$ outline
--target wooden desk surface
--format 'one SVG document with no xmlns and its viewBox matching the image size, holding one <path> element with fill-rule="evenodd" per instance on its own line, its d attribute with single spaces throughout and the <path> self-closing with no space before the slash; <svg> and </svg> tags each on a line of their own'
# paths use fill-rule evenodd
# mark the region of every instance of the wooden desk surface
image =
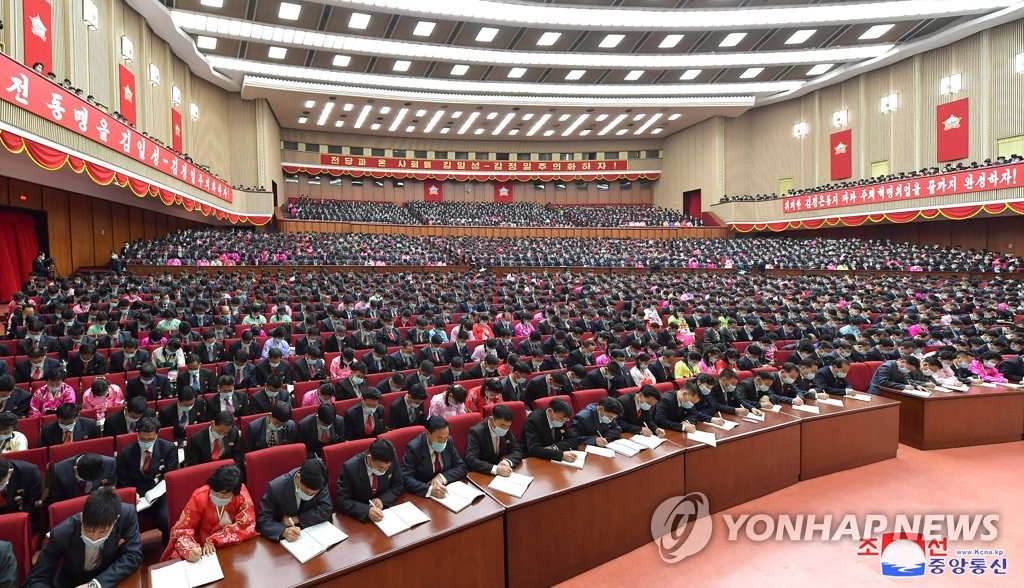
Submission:
<svg viewBox="0 0 1024 588">
<path fill-rule="evenodd" d="M 780 412 L 806 421 L 862 411 L 890 408 L 900 403 L 880 396 L 868 394 L 870 401 L 863 401 L 840 396 L 830 395 L 831 399 L 839 400 L 845 404 L 841 407 L 818 402 L 814 399 L 805 400 L 805 404 L 818 407 L 820 412 L 816 414 L 797 410 L 790 405 L 782 405 Z"/>
<path fill-rule="evenodd" d="M 1013 395 L 1018 396 L 1024 396 L 1024 390 L 1016 387 L 995 384 L 996 388 L 979 385 L 970 385 L 967 391 L 963 392 L 947 392 L 935 390 L 931 390 L 931 396 L 924 397 L 908 393 L 904 391 L 891 388 L 882 388 L 883 392 L 894 395 L 906 398 L 914 398 L 927 401 L 972 398 L 978 398 Z"/>
<path fill-rule="evenodd" d="M 475 527 L 494 519 L 497 526 L 496 562 L 492 562 L 492 573 L 503 575 L 501 506 L 487 497 L 480 498 L 457 515 L 433 500 L 405 493 L 400 502 L 412 502 L 430 517 L 430 521 L 389 538 L 371 522 L 363 522 L 335 513 L 334 523 L 350 537 L 302 565 L 282 547 L 261 537 L 233 546 L 217 550 L 226 579 L 209 586 L 236 588 L 240 586 L 271 586 L 276 587 L 310 585 L 348 574 L 423 546 L 441 545 L 441 539 Z M 148 570 L 137 572 L 120 585 L 150 587 Z M 412 577 L 422 574 L 423 570 L 412 570 Z M 438 561 L 444 561 L 445 553 L 437 553 Z M 472 550 L 477 546 L 470 544 L 465 546 L 465 550 Z"/>
<path fill-rule="evenodd" d="M 880 395 L 901 402 L 899 442 L 924 450 L 1018 441 L 1024 436 L 1024 389 L 996 384 L 996 387 L 972 385 L 964 392 L 931 391 L 931 395 L 926 397 L 910 394 L 902 390 L 883 388 Z"/>
</svg>

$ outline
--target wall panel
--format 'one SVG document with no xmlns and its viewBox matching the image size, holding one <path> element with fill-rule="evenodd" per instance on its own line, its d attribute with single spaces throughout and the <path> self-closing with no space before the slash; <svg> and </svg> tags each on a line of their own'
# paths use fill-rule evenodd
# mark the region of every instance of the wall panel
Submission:
<svg viewBox="0 0 1024 588">
<path fill-rule="evenodd" d="M 69 194 L 69 209 L 75 212 L 71 220 L 70 232 L 72 268 L 95 265 L 95 252 L 92 228 L 90 225 L 91 215 L 83 213 L 90 210 L 94 199 L 80 194 Z"/>
<path fill-rule="evenodd" d="M 109 256 L 109 253 L 114 250 L 115 244 L 112 232 L 112 222 L 111 203 L 105 200 L 90 198 L 90 203 L 92 210 L 92 228 L 94 260 L 101 260 Z M 120 247 L 121 243 L 116 246 Z"/>
<path fill-rule="evenodd" d="M 58 270 L 65 275 L 71 272 L 74 267 L 72 227 L 72 220 L 68 194 L 62 190 L 44 189 L 44 196 L 46 204 L 47 226 L 49 241 L 47 252 L 56 262 Z M 76 218 L 80 218 L 80 211 L 75 211 Z M 44 243 L 40 242 L 41 247 L 47 247 Z"/>
</svg>

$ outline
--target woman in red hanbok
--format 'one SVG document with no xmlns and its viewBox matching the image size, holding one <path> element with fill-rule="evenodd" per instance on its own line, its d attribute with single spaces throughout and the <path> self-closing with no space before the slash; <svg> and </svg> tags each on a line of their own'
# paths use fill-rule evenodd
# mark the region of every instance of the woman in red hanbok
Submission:
<svg viewBox="0 0 1024 588">
<path fill-rule="evenodd" d="M 247 490 L 241 481 L 241 473 L 237 466 L 221 466 L 213 472 L 205 485 L 195 490 L 177 522 L 170 531 L 170 541 L 162 556 L 161 561 L 179 558 L 192 562 L 198 561 L 202 556 L 215 553 L 216 548 L 241 543 L 258 535 L 255 529 L 255 509 Z"/>
</svg>

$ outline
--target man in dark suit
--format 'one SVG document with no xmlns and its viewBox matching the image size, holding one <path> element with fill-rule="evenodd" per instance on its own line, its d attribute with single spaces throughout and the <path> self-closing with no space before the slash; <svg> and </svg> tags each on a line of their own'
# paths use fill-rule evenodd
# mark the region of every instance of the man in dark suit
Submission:
<svg viewBox="0 0 1024 588">
<path fill-rule="evenodd" d="M 500 361 L 496 355 L 492 353 L 488 353 L 483 358 L 481 362 L 471 367 L 463 373 L 463 380 L 488 379 L 500 378 L 501 375 L 499 371 Z"/>
<path fill-rule="evenodd" d="M 167 472 L 175 470 L 179 468 L 178 451 L 174 444 L 158 437 L 159 423 L 155 418 L 147 417 L 140 420 L 136 428 L 138 438 L 137 443 L 128 444 L 117 456 L 117 488 L 133 487 L 139 496 L 143 496 L 160 483 Z M 166 496 L 162 496 L 152 503 L 148 511 L 156 527 L 161 531 L 165 544 L 169 537 L 168 517 Z"/>
<path fill-rule="evenodd" d="M 222 411 L 216 414 L 209 427 L 194 432 L 189 440 L 186 450 L 185 466 L 191 466 L 223 459 L 231 459 L 241 468 L 243 464 L 244 452 L 239 430 L 234 426 L 235 418 L 233 414 L 226 411 Z"/>
<path fill-rule="evenodd" d="M 78 353 L 71 353 L 67 361 L 67 372 L 69 377 L 76 377 L 106 374 L 108 371 L 108 366 L 107 361 L 103 355 L 96 353 L 95 347 L 90 344 L 84 344 L 79 347 Z"/>
<path fill-rule="evenodd" d="M 308 458 L 323 457 L 322 447 L 345 441 L 345 429 L 344 418 L 337 414 L 333 404 L 321 404 L 316 413 L 308 415 L 298 422 L 297 439 L 306 446 Z"/>
<path fill-rule="evenodd" d="M 26 328 L 27 332 L 26 337 L 22 340 L 19 343 L 16 355 L 26 355 L 31 356 L 30 350 L 38 347 L 44 350 L 44 355 L 47 353 L 60 353 L 60 344 L 56 338 L 44 333 L 45 327 L 43 321 L 37 318 L 33 318 L 27 322 Z M 84 333 L 84 325 L 77 323 L 71 328 L 82 328 L 81 333 Z"/>
<path fill-rule="evenodd" d="M 338 478 L 335 507 L 337 511 L 361 521 L 369 520 L 376 522 L 383 518 L 383 510 L 392 506 L 404 491 L 403 476 L 399 466 L 395 449 L 391 442 L 386 439 L 377 438 L 366 451 L 355 456 L 346 461 Z"/>
<path fill-rule="evenodd" d="M 675 364 L 677 360 L 677 355 L 675 350 L 671 349 L 665 349 L 657 355 L 657 359 L 651 362 L 649 366 L 650 371 L 655 377 L 655 383 L 671 382 L 675 380 Z"/>
<path fill-rule="evenodd" d="M 216 391 L 216 377 L 213 371 L 207 368 L 202 368 L 200 362 L 199 356 L 195 354 L 190 354 L 186 356 L 186 366 L 184 370 L 179 370 L 175 383 L 175 395 L 184 387 L 191 387 L 197 394 L 201 395 L 214 392 Z"/>
<path fill-rule="evenodd" d="M 658 390 L 653 385 L 646 385 L 634 394 L 625 394 L 616 398 L 622 407 L 622 415 L 617 419 L 623 433 L 628 433 L 647 436 L 656 435 L 660 437 L 664 436 L 664 429 L 657 426 L 654 420 L 654 407 L 660 398 Z"/>
<path fill-rule="evenodd" d="M 581 383 L 581 389 L 602 389 L 607 391 L 610 395 L 614 392 L 613 383 L 616 378 L 619 374 L 619 365 L 613 362 L 609 363 L 597 369 L 592 370 L 586 375 Z"/>
<path fill-rule="evenodd" d="M 24 461 L 15 460 L 9 461 L 0 456 L 0 484 L 3 488 L 0 492 L 0 515 L 21 512 L 28 513 L 33 530 L 37 529 L 39 524 L 36 503 L 42 496 L 42 481 L 39 471 L 35 465 Z"/>
<path fill-rule="evenodd" d="M 546 410 L 533 410 L 526 419 L 523 430 L 523 439 L 527 456 L 557 461 L 573 462 L 576 458 L 575 454 L 566 453 L 576 449 L 579 443 L 578 439 L 567 423 L 572 417 L 572 411 L 569 403 L 562 399 L 553 399 Z"/>
<path fill-rule="evenodd" d="M 450 385 L 459 381 L 471 379 L 468 371 L 464 369 L 464 363 L 461 357 L 456 356 L 452 358 L 449 368 L 441 372 L 437 379 L 437 385 Z"/>
<path fill-rule="evenodd" d="M 295 355 L 300 356 L 306 355 L 311 351 L 316 351 L 322 355 L 324 347 L 324 343 L 315 332 L 311 333 L 307 333 L 298 339 L 295 344 Z"/>
<path fill-rule="evenodd" d="M 226 351 L 223 344 L 217 340 L 216 334 L 213 330 L 209 330 L 202 335 L 203 341 L 193 347 L 193 351 L 197 354 L 202 364 L 216 364 L 226 360 Z"/>
<path fill-rule="evenodd" d="M 26 391 L 20 388 L 16 387 L 15 378 L 9 375 L 0 376 L 0 412 L 12 412 L 20 418 L 26 418 L 30 407 L 31 395 Z"/>
<path fill-rule="evenodd" d="M 494 475 L 508 476 L 521 462 L 524 457 L 523 452 L 511 431 L 513 416 L 512 410 L 507 406 L 499 404 L 493 407 L 491 417 L 475 425 L 469 430 L 465 455 L 466 467 L 471 471 Z"/>
<path fill-rule="evenodd" d="M 218 378 L 218 394 L 205 399 L 205 418 L 209 419 L 221 411 L 228 411 L 237 418 L 250 414 L 250 399 L 247 393 L 234 389 L 234 381 L 231 376 L 223 375 Z"/>
<path fill-rule="evenodd" d="M 195 393 L 189 386 L 179 391 L 176 402 L 169 404 L 160 410 L 158 417 L 162 427 L 174 427 L 174 436 L 177 441 L 184 441 L 186 426 L 207 420 L 205 414 L 206 403 L 198 400 Z"/>
<path fill-rule="evenodd" d="M 57 351 L 61 359 L 66 361 L 72 353 L 78 352 L 80 346 L 85 344 L 92 345 L 95 350 L 95 341 L 92 337 L 85 335 L 86 329 L 84 324 L 77 322 L 68 329 L 68 335 L 59 341 Z"/>
<path fill-rule="evenodd" d="M 274 542 L 283 540 L 294 541 L 298 539 L 303 528 L 314 526 L 332 520 L 333 512 L 327 482 L 327 471 L 322 462 L 316 459 L 309 459 L 302 466 L 276 478 L 269 483 L 261 501 L 256 523 L 256 530 L 267 539 Z"/>
<path fill-rule="evenodd" d="M 1010 359 L 1001 361 L 998 365 L 999 372 L 1011 383 L 1020 383 L 1024 378 L 1024 359 L 1020 356 Z"/>
<path fill-rule="evenodd" d="M 288 361 L 283 359 L 281 350 L 277 348 L 273 348 L 268 351 L 268 358 L 260 361 L 256 365 L 256 373 L 255 377 L 258 384 L 262 386 L 267 382 L 267 378 L 274 374 L 280 377 L 283 383 L 293 383 L 295 379 L 292 373 L 291 365 Z"/>
<path fill-rule="evenodd" d="M 378 436 L 387 430 L 384 415 L 384 409 L 381 403 L 381 396 L 378 390 L 374 388 L 369 388 L 362 393 L 361 401 L 348 409 L 344 415 L 346 440 L 354 440 Z"/>
<path fill-rule="evenodd" d="M 53 465 L 49 485 L 48 502 L 54 503 L 69 499 L 87 495 L 102 486 L 112 486 L 116 480 L 116 462 L 114 458 L 97 454 L 86 453 L 74 456 L 61 461 Z"/>
<path fill-rule="evenodd" d="M 579 365 L 588 366 L 594 365 L 594 360 L 593 356 L 596 348 L 596 342 L 592 339 L 588 339 L 581 344 L 581 347 L 569 353 L 567 360 L 567 366 Z"/>
<path fill-rule="evenodd" d="M 416 425 L 424 425 L 426 421 L 426 404 L 427 395 L 422 386 L 415 386 L 404 395 L 394 400 L 390 406 L 390 417 L 389 428 L 393 430 Z"/>
<path fill-rule="evenodd" d="M 56 412 L 57 420 L 42 426 L 40 432 L 39 445 L 47 447 L 95 438 L 99 436 L 95 420 L 93 419 L 79 416 L 79 407 L 72 403 L 64 403 L 57 408 Z"/>
<path fill-rule="evenodd" d="M 340 400 L 358 398 L 375 389 L 365 383 L 365 367 L 360 361 L 355 361 L 350 365 L 351 373 L 349 377 L 340 380 L 335 383 L 335 399 Z"/>
<path fill-rule="evenodd" d="M 341 352 L 346 348 L 354 348 L 353 343 L 350 337 L 346 335 L 346 329 L 344 323 L 340 321 L 334 324 L 334 334 L 328 337 L 324 345 L 324 353 L 334 353 Z"/>
<path fill-rule="evenodd" d="M 153 410 L 149 408 L 145 399 L 141 397 L 135 397 L 128 399 L 123 409 L 113 412 L 107 414 L 103 429 L 103 436 L 110 437 L 136 432 L 138 422 L 141 418 L 149 416 L 156 416 Z"/>
<path fill-rule="evenodd" d="M 827 365 L 817 370 L 814 381 L 814 387 L 828 394 L 843 396 L 856 393 L 845 378 L 850 366 L 850 362 L 846 359 L 836 359 L 832 365 Z M 874 384 L 874 377 L 871 382 Z"/>
<path fill-rule="evenodd" d="M 450 426 L 443 417 L 434 416 L 427 419 L 425 431 L 408 443 L 405 452 L 402 468 L 404 486 L 410 492 L 418 496 L 443 498 L 447 495 L 446 484 L 465 479 L 467 472 L 465 464 L 455 449 L 454 440 L 450 440 Z"/>
<path fill-rule="evenodd" d="M 773 404 L 771 398 L 780 396 L 782 391 L 782 383 L 773 372 L 766 370 L 756 370 L 752 378 L 747 379 L 737 384 L 736 394 L 746 399 L 754 406 L 763 409 L 770 410 Z"/>
<path fill-rule="evenodd" d="M 445 350 L 445 358 L 447 363 L 451 363 L 451 360 L 455 357 L 461 357 L 465 363 L 471 361 L 471 352 L 468 346 L 469 333 L 461 329 L 454 343 Z"/>
<path fill-rule="evenodd" d="M 529 367 L 521 362 L 516 362 L 511 368 L 510 374 L 501 380 L 502 386 L 502 398 L 504 402 L 513 401 L 521 401 L 525 396 L 526 388 L 526 384 L 531 373 Z"/>
<path fill-rule="evenodd" d="M 109 371 L 112 373 L 121 373 L 140 370 L 141 366 L 150 360 L 148 351 L 139 348 L 139 343 L 137 339 L 129 339 L 124 344 L 124 349 L 111 353 L 109 364 Z"/>
<path fill-rule="evenodd" d="M 401 348 L 397 351 L 387 356 L 387 361 L 389 365 L 389 369 L 397 371 L 417 369 L 417 362 L 412 341 L 408 340 L 403 342 Z"/>
<path fill-rule="evenodd" d="M 920 368 L 920 361 L 915 356 L 904 356 L 899 359 L 887 361 L 877 368 L 872 378 L 867 393 L 872 394 L 880 394 L 882 388 L 890 388 L 900 390 L 905 388 L 916 389 L 923 389 L 926 383 L 911 379 L 911 372 Z M 833 392 L 826 388 L 825 392 L 843 395 L 843 392 Z M 817 374 L 824 377 L 822 369 Z M 815 382 L 818 387 L 818 375 Z"/>
<path fill-rule="evenodd" d="M 42 381 L 46 373 L 60 368 L 60 362 L 56 359 L 46 357 L 46 352 L 43 348 L 35 347 L 30 350 L 27 358 L 19 360 L 15 363 L 14 377 L 17 383 L 29 383 Z"/>
<path fill-rule="evenodd" d="M 174 393 L 168 377 L 157 373 L 157 367 L 152 363 L 147 362 L 140 367 L 139 375 L 130 379 L 126 382 L 125 393 L 126 400 L 135 397 L 141 397 L 151 401 L 172 397 Z"/>
<path fill-rule="evenodd" d="M 254 414 L 269 413 L 274 406 L 282 403 L 291 406 L 293 402 L 292 396 L 284 386 L 280 376 L 273 374 L 269 376 L 264 388 L 253 394 L 250 400 L 250 413 Z"/>
<path fill-rule="evenodd" d="M 430 344 L 420 350 L 420 366 L 424 361 L 429 361 L 433 366 L 440 365 L 447 365 L 449 361 L 446 351 L 442 346 L 442 339 L 438 334 L 431 338 Z"/>
<path fill-rule="evenodd" d="M 622 436 L 622 430 L 617 420 L 622 412 L 622 406 L 615 398 L 605 397 L 598 402 L 590 404 L 582 409 L 574 416 L 571 427 L 574 434 L 579 439 L 580 443 L 602 447 Z"/>
<path fill-rule="evenodd" d="M 327 379 L 326 367 L 321 353 L 318 349 L 309 349 L 304 356 L 297 360 L 289 377 L 296 381 L 300 382 L 322 380 Z M 286 382 L 291 383 L 287 379 Z"/>
<path fill-rule="evenodd" d="M 404 389 L 409 390 L 415 385 L 421 385 L 425 390 L 437 384 L 433 374 L 434 365 L 431 361 L 425 360 L 420 365 L 417 373 L 411 375 L 406 378 Z"/>
<path fill-rule="evenodd" d="M 530 380 L 526 388 L 525 396 L 522 399 L 530 410 L 532 410 L 534 401 L 540 398 L 559 395 L 568 390 L 569 382 L 565 374 L 561 372 L 553 372 L 545 375 L 535 377 Z"/>
<path fill-rule="evenodd" d="M 234 388 L 238 390 L 259 386 L 255 366 L 248 362 L 248 355 L 246 351 L 238 351 L 234 356 L 234 360 L 230 363 L 226 363 L 221 366 L 221 376 L 227 376 L 231 377 Z"/>
<path fill-rule="evenodd" d="M 404 374 L 400 372 L 393 372 L 389 378 L 379 383 L 376 388 L 382 395 L 403 391 L 406 382 L 406 378 Z"/>
<path fill-rule="evenodd" d="M 377 343 L 370 353 L 363 356 L 362 361 L 365 365 L 367 374 L 373 374 L 391 371 L 390 364 L 390 360 L 387 354 L 386 347 L 381 343 Z"/>
<path fill-rule="evenodd" d="M 89 495 L 80 514 L 70 517 L 52 529 L 35 565 L 23 584 L 25 588 L 75 587 L 102 588 L 116 586 L 142 565 L 142 548 L 135 506 L 123 503 L 111 489 L 101 489 Z"/>
<path fill-rule="evenodd" d="M 262 348 L 254 338 L 251 330 L 244 330 L 241 336 L 241 339 L 232 343 L 227 352 L 228 358 L 238 358 L 240 354 L 245 357 L 245 361 L 258 361 L 262 356 Z M 229 363 L 222 366 L 221 374 L 225 373 L 223 368 L 232 365 Z M 235 375 L 233 370 L 230 375 Z"/>
<path fill-rule="evenodd" d="M 296 431 L 296 424 L 291 420 L 292 408 L 288 403 L 278 402 L 272 408 L 267 416 L 249 422 L 246 438 L 246 450 L 250 452 L 275 446 L 295 443 Z"/>
</svg>

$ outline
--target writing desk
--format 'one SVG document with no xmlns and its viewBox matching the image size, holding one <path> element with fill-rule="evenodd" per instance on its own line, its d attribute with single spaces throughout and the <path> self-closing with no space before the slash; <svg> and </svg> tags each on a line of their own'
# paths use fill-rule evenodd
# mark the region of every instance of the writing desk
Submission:
<svg viewBox="0 0 1024 588">
<path fill-rule="evenodd" d="M 1024 436 L 1024 391 L 999 385 L 995 388 L 977 385 L 971 385 L 966 392 L 952 392 L 932 391 L 930 396 L 925 398 L 895 389 L 881 388 L 881 396 L 900 402 L 899 441 L 908 445 L 924 450 L 1018 441 Z"/>
</svg>

